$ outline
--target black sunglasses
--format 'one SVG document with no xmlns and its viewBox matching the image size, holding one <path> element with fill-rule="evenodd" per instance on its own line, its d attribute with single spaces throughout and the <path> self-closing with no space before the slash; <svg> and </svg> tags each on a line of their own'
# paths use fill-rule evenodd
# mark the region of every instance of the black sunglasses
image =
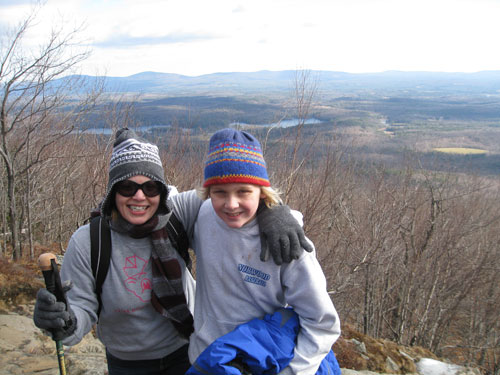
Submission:
<svg viewBox="0 0 500 375">
<path fill-rule="evenodd" d="M 157 181 L 153 181 L 151 180 L 147 181 L 142 184 L 138 184 L 133 181 L 129 180 L 119 181 L 116 185 L 116 192 L 125 197 L 133 197 L 140 188 L 147 197 L 154 197 L 158 195 L 162 192 L 162 183 Z"/>
</svg>

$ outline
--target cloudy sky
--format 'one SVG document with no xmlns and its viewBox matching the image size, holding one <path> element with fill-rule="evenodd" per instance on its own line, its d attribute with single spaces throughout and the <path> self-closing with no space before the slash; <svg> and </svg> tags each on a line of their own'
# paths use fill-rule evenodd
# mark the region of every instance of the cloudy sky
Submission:
<svg viewBox="0 0 500 375">
<path fill-rule="evenodd" d="M 389 70 L 471 72 L 486 70 L 500 70 L 500 0 L 209 0 L 48 0 L 38 14 L 38 23 L 30 32 L 27 45 L 36 47 L 51 28 L 62 23 L 68 27 L 85 23 L 85 29 L 81 34 L 92 50 L 92 55 L 81 68 L 83 73 L 113 76 L 126 76 L 145 71 L 169 72 L 193 76 L 216 72 L 243 72 L 263 70 L 312 69 L 353 72 L 377 72 Z M 0 35 L 6 35 L 5 30 L 14 27 L 30 11 L 30 1 L 16 0 L 0 0 Z"/>
</svg>

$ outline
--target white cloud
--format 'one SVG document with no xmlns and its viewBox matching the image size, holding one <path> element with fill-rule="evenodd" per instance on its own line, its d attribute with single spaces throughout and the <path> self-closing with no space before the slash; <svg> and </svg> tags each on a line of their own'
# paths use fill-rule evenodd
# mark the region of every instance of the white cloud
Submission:
<svg viewBox="0 0 500 375">
<path fill-rule="evenodd" d="M 32 34 L 32 43 L 39 42 L 61 15 L 74 24 L 86 21 L 86 37 L 94 42 L 94 52 L 85 69 L 89 71 L 106 67 L 109 75 L 127 75 L 147 70 L 194 75 L 224 71 L 252 71 L 264 69 L 277 70 L 302 68 L 362 72 L 393 70 L 465 71 L 500 70 L 500 50 L 496 48 L 496 38 L 500 33 L 500 3 L 494 0 L 342 0 L 210 0 L 148 0 L 144 1 L 126 0 L 48 0 L 38 32 Z M 0 4 L 0 19 L 19 19 L 28 9 L 26 5 L 10 5 Z"/>
</svg>

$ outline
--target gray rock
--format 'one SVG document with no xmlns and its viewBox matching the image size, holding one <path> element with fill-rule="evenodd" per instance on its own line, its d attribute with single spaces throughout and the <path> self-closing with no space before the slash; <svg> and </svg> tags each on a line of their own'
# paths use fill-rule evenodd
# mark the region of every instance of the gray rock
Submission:
<svg viewBox="0 0 500 375">
<path fill-rule="evenodd" d="M 10 313 L 0 315 L 0 375 L 34 374 L 47 375 L 59 375 L 59 367 L 56 352 L 55 342 L 44 334 L 34 325 L 32 317 Z M 103 375 L 107 370 L 104 347 L 100 341 L 89 334 L 77 345 L 65 348 L 65 356 L 66 368 L 71 375 L 85 374 L 90 375 Z"/>
<path fill-rule="evenodd" d="M 346 341 L 350 341 L 354 343 L 358 352 L 362 354 L 366 354 L 367 352 L 366 346 L 364 343 L 357 340 L 353 338 L 353 339 Z"/>
<path fill-rule="evenodd" d="M 414 363 L 415 359 L 416 358 L 414 358 L 408 354 L 401 350 L 399 350 L 399 353 L 404 357 L 405 357 L 411 361 L 413 361 Z"/>
<path fill-rule="evenodd" d="M 397 364 L 392 358 L 388 357 L 386 359 L 386 363 L 387 369 L 396 373 L 400 371 L 400 367 Z"/>
</svg>

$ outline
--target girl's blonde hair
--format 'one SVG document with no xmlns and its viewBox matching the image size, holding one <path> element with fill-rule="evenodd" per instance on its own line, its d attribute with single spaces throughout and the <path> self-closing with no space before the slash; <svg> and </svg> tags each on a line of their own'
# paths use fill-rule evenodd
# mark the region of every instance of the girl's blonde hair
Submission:
<svg viewBox="0 0 500 375">
<path fill-rule="evenodd" d="M 260 187 L 261 191 L 264 196 L 263 201 L 268 208 L 281 204 L 282 202 L 279 191 L 271 187 L 254 185 Z M 197 189 L 197 195 L 203 200 L 207 200 L 210 196 L 210 186 L 206 187 L 201 187 Z"/>
</svg>

